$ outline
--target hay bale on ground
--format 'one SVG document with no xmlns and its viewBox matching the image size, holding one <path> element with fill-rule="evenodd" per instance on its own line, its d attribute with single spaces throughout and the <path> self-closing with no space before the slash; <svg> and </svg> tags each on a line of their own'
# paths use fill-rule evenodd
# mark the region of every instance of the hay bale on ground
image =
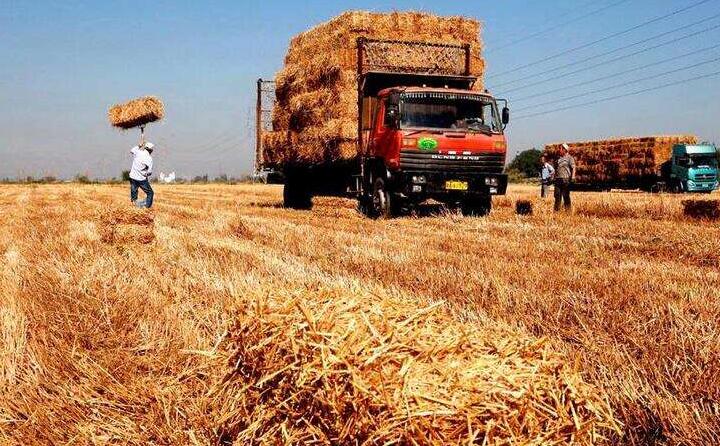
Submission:
<svg viewBox="0 0 720 446">
<path fill-rule="evenodd" d="M 684 215 L 693 219 L 708 220 L 720 220 L 720 200 L 684 200 L 682 202 Z"/>
<path fill-rule="evenodd" d="M 617 428 L 610 410 L 600 393 L 586 384 L 546 342 L 525 338 L 509 329 L 492 324 L 462 324 L 437 305 L 420 310 L 414 302 L 365 296 L 349 297 L 328 289 L 298 297 L 277 296 L 239 309 L 235 324 L 229 331 L 229 346 L 236 352 L 229 362 L 234 368 L 215 391 L 214 409 L 222 419 L 216 430 L 219 437 L 235 444 L 438 444 L 590 444 Z"/>
<path fill-rule="evenodd" d="M 671 157 L 673 146 L 677 144 L 697 144 L 697 137 L 690 135 L 659 135 L 661 136 L 633 137 L 568 143 L 577 164 L 577 182 L 587 184 L 622 182 L 630 178 L 639 179 L 657 174 L 661 165 Z M 551 159 L 556 159 L 560 156 L 562 143 L 558 143 L 545 146 L 545 154 Z"/>
<path fill-rule="evenodd" d="M 474 88 L 483 89 L 482 76 L 484 72 L 484 61 L 481 57 L 480 22 L 462 17 L 444 17 L 418 12 L 397 12 L 386 14 L 356 11 L 345 13 L 292 39 L 285 60 L 285 66 L 276 76 L 276 101 L 272 116 L 275 134 L 263 139 L 265 163 L 271 165 L 295 162 L 314 164 L 353 159 L 358 156 L 357 149 L 352 147 L 357 139 L 357 55 L 356 42 L 359 37 L 382 39 L 462 44 L 469 44 L 472 52 L 470 72 L 479 78 Z M 387 53 L 378 55 L 403 64 L 408 70 L 417 69 L 421 71 L 429 64 L 456 63 L 442 58 L 414 57 L 412 53 L 392 54 L 393 48 L 389 48 Z"/>
<path fill-rule="evenodd" d="M 164 117 L 164 106 L 161 100 L 153 96 L 147 96 L 135 99 L 122 104 L 115 105 L 110 108 L 108 114 L 111 125 L 123 129 L 128 129 L 148 124 L 159 120 Z"/>
</svg>

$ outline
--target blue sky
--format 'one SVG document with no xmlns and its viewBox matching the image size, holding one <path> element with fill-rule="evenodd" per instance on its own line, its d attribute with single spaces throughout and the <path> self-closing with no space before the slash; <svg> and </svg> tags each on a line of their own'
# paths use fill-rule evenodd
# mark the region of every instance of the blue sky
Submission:
<svg viewBox="0 0 720 446">
<path fill-rule="evenodd" d="M 118 132 L 110 127 L 105 114 L 110 104 L 145 94 L 159 95 L 166 104 L 167 118 L 149 129 L 149 138 L 161 147 L 156 153 L 157 172 L 174 170 L 181 176 L 248 173 L 252 168 L 253 142 L 254 84 L 257 77 L 270 77 L 280 68 L 290 37 L 351 8 L 381 11 L 414 9 L 446 15 L 467 15 L 483 20 L 488 70 L 488 86 L 498 95 L 508 93 L 514 118 L 678 81 L 720 71 L 720 56 L 720 48 L 705 50 L 720 43 L 720 28 L 703 31 L 720 23 L 720 0 L 710 0 L 685 12 L 575 52 L 507 74 L 502 73 L 626 29 L 694 3 L 699 0 L 640 0 L 474 1 L 339 1 L 317 2 L 279 1 L 250 2 L 228 1 L 123 1 L 111 2 L 67 1 L 61 2 L 3 0 L 0 17 L 0 177 L 52 175 L 67 178 L 79 173 L 101 178 L 117 176 L 129 163 L 127 151 L 137 138 L 136 132 Z M 661 133 L 695 133 L 703 139 L 720 142 L 720 75 L 623 99 L 521 119 L 513 119 L 508 130 L 511 152 L 555 141 Z M 606 60 L 699 31 L 698 35 L 605 65 Z M 664 33 L 664 37 L 563 69 L 556 69 Z M 596 68 L 531 87 L 525 85 L 592 65 Z M 591 90 L 599 92 L 572 100 L 560 100 Z M 607 79 L 575 88 L 570 86 L 603 77 Z M 509 46 L 505 45 L 539 32 L 537 37 Z M 550 91 L 555 92 L 528 100 L 523 97 Z M 517 86 L 527 87 L 516 91 L 506 91 Z M 507 84 L 525 76 L 528 80 Z M 634 80 L 659 76 L 639 83 Z"/>
</svg>

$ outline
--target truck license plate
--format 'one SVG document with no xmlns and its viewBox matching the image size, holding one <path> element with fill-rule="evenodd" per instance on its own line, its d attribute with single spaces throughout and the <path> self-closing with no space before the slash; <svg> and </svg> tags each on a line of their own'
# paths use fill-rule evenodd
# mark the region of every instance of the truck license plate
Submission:
<svg viewBox="0 0 720 446">
<path fill-rule="evenodd" d="M 467 191 L 468 189 L 468 182 L 464 181 L 446 181 L 445 186 L 446 190 L 452 190 Z"/>
</svg>

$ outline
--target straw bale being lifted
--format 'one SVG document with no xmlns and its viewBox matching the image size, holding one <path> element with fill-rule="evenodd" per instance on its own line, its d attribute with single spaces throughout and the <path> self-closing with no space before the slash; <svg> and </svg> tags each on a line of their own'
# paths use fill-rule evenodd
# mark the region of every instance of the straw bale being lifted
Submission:
<svg viewBox="0 0 720 446">
<path fill-rule="evenodd" d="M 285 66 L 276 76 L 276 100 L 273 112 L 273 131 L 263 135 L 265 163 L 272 164 L 292 162 L 314 164 L 353 159 L 358 155 L 355 147 L 357 136 L 357 38 L 365 38 L 452 44 L 469 44 L 471 52 L 470 73 L 478 78 L 474 88 L 481 89 L 485 63 L 481 57 L 480 23 L 476 20 L 460 17 L 444 17 L 418 12 L 396 12 L 387 14 L 356 11 L 345 13 L 292 39 L 285 60 Z M 405 50 L 389 48 L 382 56 L 394 61 L 401 61 L 407 71 L 426 69 L 428 64 L 451 63 L 457 62 L 423 55 L 419 57 Z M 343 120 L 342 129 L 353 128 L 352 132 L 331 136 L 330 121 Z M 318 145 L 317 134 L 326 135 Z"/>
<path fill-rule="evenodd" d="M 299 296 L 276 296 L 241 307 L 235 323 L 229 330 L 229 347 L 235 351 L 229 362 L 233 369 L 215 392 L 214 409 L 223 423 L 216 430 L 221 437 L 235 444 L 420 444 L 432 445 L 461 444 L 593 444 L 619 427 L 600 391 L 586 384 L 563 356 L 557 353 L 544 341 L 530 338 L 491 320 L 481 324 L 459 323 L 440 304 L 423 308 L 410 299 L 388 299 L 373 295 L 349 296 L 340 290 L 322 289 Z"/>
<path fill-rule="evenodd" d="M 566 143 L 570 146 L 572 156 L 576 159 L 576 182 L 583 184 L 612 184 L 628 182 L 640 182 L 644 179 L 657 175 L 662 164 L 671 158 L 673 146 L 677 144 L 697 144 L 697 137 L 690 135 L 662 135 L 658 136 L 634 137 Z M 545 153 L 552 161 L 560 157 L 562 142 L 545 146 Z"/>
<path fill-rule="evenodd" d="M 164 106 L 160 99 L 153 96 L 146 96 L 140 98 L 134 99 L 125 103 L 112 106 L 109 110 L 108 114 L 111 125 L 123 129 L 128 129 L 137 127 L 161 120 L 164 116 Z"/>
</svg>

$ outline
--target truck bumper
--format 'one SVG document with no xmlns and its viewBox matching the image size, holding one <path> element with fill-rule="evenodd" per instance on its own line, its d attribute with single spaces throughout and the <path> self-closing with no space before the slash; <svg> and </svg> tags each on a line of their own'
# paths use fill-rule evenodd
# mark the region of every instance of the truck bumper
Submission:
<svg viewBox="0 0 720 446">
<path fill-rule="evenodd" d="M 718 189 L 718 182 L 714 181 L 710 182 L 701 182 L 687 181 L 687 192 L 704 192 L 713 191 Z"/>
<path fill-rule="evenodd" d="M 509 178 L 504 174 L 482 173 L 462 174 L 447 172 L 423 172 L 401 171 L 393 173 L 391 181 L 394 186 L 394 190 L 414 199 L 421 200 L 431 198 L 436 198 L 442 201 L 469 195 L 489 196 L 494 195 L 505 195 Z"/>
</svg>

